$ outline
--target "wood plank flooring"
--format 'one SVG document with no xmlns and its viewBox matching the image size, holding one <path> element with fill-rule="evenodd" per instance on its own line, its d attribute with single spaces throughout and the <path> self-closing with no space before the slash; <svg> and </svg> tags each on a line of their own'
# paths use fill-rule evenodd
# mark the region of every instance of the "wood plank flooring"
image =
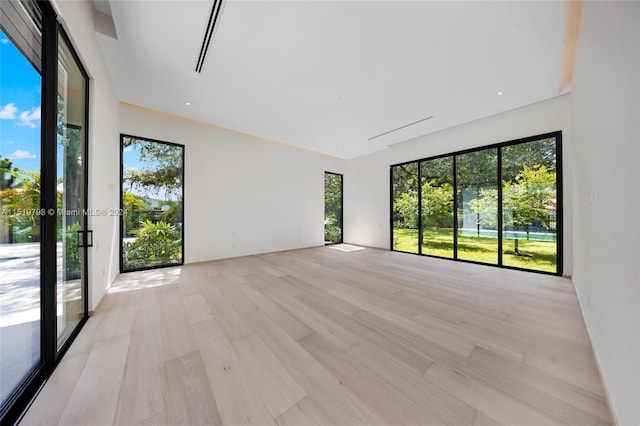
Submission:
<svg viewBox="0 0 640 426">
<path fill-rule="evenodd" d="M 611 421 L 602 386 L 571 281 L 562 278 L 452 262 L 372 249 L 346 253 L 326 247 L 266 254 L 121 275 L 110 290 L 23 419 L 23 425 L 337 425 L 608 425 Z"/>
</svg>

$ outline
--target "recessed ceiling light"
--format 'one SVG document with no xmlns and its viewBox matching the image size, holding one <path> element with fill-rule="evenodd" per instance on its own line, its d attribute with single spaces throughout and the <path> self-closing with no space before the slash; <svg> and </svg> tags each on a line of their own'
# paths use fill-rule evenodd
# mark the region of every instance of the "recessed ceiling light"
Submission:
<svg viewBox="0 0 640 426">
<path fill-rule="evenodd" d="M 504 92 L 500 91 L 496 93 L 498 94 L 496 95 L 500 96 L 504 94 L 502 93 Z"/>
<path fill-rule="evenodd" d="M 189 106 L 192 104 L 190 102 L 186 102 L 186 105 Z"/>
</svg>

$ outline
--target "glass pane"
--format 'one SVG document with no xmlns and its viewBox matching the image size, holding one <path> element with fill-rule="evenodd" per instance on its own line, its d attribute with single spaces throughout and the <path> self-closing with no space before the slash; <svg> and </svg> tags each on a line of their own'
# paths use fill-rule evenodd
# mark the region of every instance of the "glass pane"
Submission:
<svg viewBox="0 0 640 426">
<path fill-rule="evenodd" d="M 64 39 L 59 37 L 58 67 L 57 156 L 58 161 L 57 172 L 57 202 L 58 206 L 57 225 L 57 300 L 57 328 L 58 348 L 62 345 L 84 316 L 84 300 L 85 296 L 82 281 L 84 273 L 84 261 L 85 251 L 81 246 L 81 236 L 80 231 L 86 229 L 86 219 L 83 209 L 85 205 L 85 144 L 86 80 L 74 59 Z"/>
<path fill-rule="evenodd" d="M 453 258 L 454 235 L 453 230 L 454 219 L 453 214 L 453 157 L 445 157 L 421 162 L 421 183 L 422 191 L 421 195 L 422 213 L 422 254 L 444 257 Z"/>
<path fill-rule="evenodd" d="M 498 264 L 498 242 L 497 227 L 498 223 L 497 174 L 497 148 L 463 154 L 456 156 L 458 219 L 458 259 L 494 264 Z"/>
<path fill-rule="evenodd" d="M 392 167 L 391 172 L 392 177 L 393 227 L 393 250 L 414 253 L 419 253 L 418 232 L 418 162 Z"/>
<path fill-rule="evenodd" d="M 556 142 L 555 137 L 543 140 L 508 146 L 502 148 L 503 222 L 503 265 L 555 273 L 557 269 L 557 252 L 556 203 L 557 199 L 556 176 Z"/>
<path fill-rule="evenodd" d="M 343 241 L 342 215 L 342 183 L 343 175 L 325 172 L 325 207 L 324 226 L 325 244 L 340 243 Z"/>
<path fill-rule="evenodd" d="M 122 221 L 122 270 L 127 271 L 162 266 L 183 264 L 182 242 L 183 238 L 183 146 L 179 145 L 122 136 L 122 206 L 124 210 Z"/>
<path fill-rule="evenodd" d="M 0 30 L 0 135 L 0 262 L 0 406 L 22 380 L 27 372 L 40 360 L 40 315 L 41 303 L 40 280 L 40 177 L 41 143 L 40 117 L 41 101 L 41 77 L 39 73 L 4 32 Z"/>
</svg>

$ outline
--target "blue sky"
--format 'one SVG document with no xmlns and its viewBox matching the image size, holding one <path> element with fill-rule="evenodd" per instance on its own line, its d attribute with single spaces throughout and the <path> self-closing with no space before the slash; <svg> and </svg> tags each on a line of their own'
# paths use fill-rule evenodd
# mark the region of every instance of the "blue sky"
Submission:
<svg viewBox="0 0 640 426">
<path fill-rule="evenodd" d="M 40 116 L 41 94 L 41 76 L 24 57 L 3 32 L 0 30 L 0 153 L 3 157 L 11 159 L 14 166 L 22 169 L 36 171 L 40 166 Z"/>
<path fill-rule="evenodd" d="M 125 168 L 138 170 L 143 169 L 139 159 L 139 155 L 140 155 L 139 151 L 131 147 L 127 147 L 124 151 L 123 157 Z"/>
<path fill-rule="evenodd" d="M 25 170 L 34 171 L 39 170 L 41 158 L 41 140 L 40 117 L 41 95 L 41 77 L 38 72 L 24 57 L 5 34 L 0 29 L 0 156 L 11 159 L 13 166 Z M 129 168 L 140 169 L 139 152 L 133 149 L 129 149 L 124 152 L 125 167 Z M 58 166 L 58 176 L 62 176 L 62 162 Z M 60 148 L 58 155 L 62 155 Z"/>
</svg>

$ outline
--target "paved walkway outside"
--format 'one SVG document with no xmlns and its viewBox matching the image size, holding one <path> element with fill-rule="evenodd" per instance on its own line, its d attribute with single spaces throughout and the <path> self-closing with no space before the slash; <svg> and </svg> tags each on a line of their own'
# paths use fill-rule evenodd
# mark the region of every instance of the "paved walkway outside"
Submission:
<svg viewBox="0 0 640 426">
<path fill-rule="evenodd" d="M 40 243 L 26 243 L 22 244 L 0 244 L 0 327 L 32 321 L 40 318 Z"/>
<path fill-rule="evenodd" d="M 22 244 L 0 244 L 0 403 L 2 401 L 40 357 L 40 243 L 26 243 Z M 67 327 L 64 311 L 69 315 L 77 314 L 78 310 L 68 303 L 76 305 L 82 296 L 81 280 L 62 281 L 63 264 L 61 254 L 57 260 L 57 280 L 58 302 L 57 308 L 59 337 L 65 332 Z M 58 243 L 57 253 L 62 254 L 62 243 Z"/>
</svg>

